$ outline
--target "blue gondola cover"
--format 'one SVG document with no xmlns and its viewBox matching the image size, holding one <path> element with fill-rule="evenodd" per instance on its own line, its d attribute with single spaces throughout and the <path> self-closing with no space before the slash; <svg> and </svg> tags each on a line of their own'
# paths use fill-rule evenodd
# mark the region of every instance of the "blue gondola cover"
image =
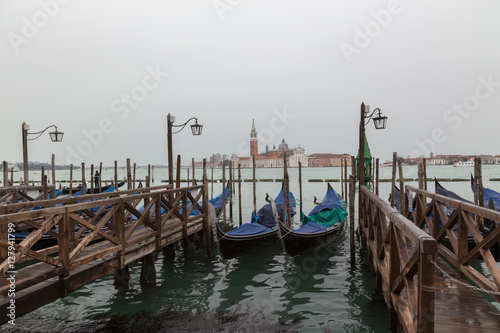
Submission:
<svg viewBox="0 0 500 333">
<path fill-rule="evenodd" d="M 323 232 L 327 230 L 328 229 L 324 226 L 313 222 L 309 222 L 300 228 L 296 230 L 293 231 L 297 233 L 302 233 L 307 234 L 312 233 Z"/>
<path fill-rule="evenodd" d="M 273 230 L 269 228 L 262 225 L 258 223 L 246 223 L 241 226 L 226 233 L 229 235 L 236 236 L 245 236 L 259 234 L 269 232 Z"/>
</svg>

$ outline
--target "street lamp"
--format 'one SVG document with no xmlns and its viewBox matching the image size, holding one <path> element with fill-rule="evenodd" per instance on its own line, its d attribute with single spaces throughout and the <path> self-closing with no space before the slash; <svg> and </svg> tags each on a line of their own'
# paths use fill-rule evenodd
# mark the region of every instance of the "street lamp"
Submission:
<svg viewBox="0 0 500 333">
<path fill-rule="evenodd" d="M 35 132 L 29 133 L 30 126 L 23 121 L 22 128 L 23 155 L 24 180 L 25 184 L 29 184 L 28 173 L 28 158 L 27 141 L 32 141 L 38 138 L 50 128 L 54 127 L 56 129 L 49 133 L 52 142 L 61 142 L 63 138 L 64 132 L 59 132 L 56 125 L 51 125 L 39 132 Z M 28 139 L 28 135 L 38 135 L 32 139 Z"/>
<path fill-rule="evenodd" d="M 359 136 L 359 161 L 358 166 L 359 188 L 364 182 L 365 175 L 364 160 L 364 153 L 365 149 L 364 145 L 365 139 L 365 125 L 368 125 L 373 118 L 373 122 L 376 129 L 385 129 L 388 117 L 382 115 L 380 108 L 376 108 L 371 114 L 369 111 L 369 107 L 362 103 L 361 106 L 361 114 Z M 373 117 L 376 111 L 377 113 L 376 117 Z"/>
<path fill-rule="evenodd" d="M 170 115 L 170 112 L 167 116 L 167 123 L 168 155 L 169 180 L 169 184 L 173 187 L 173 163 L 172 140 L 172 135 L 181 132 L 191 120 L 195 120 L 195 124 L 191 125 L 192 134 L 197 136 L 202 134 L 203 125 L 198 124 L 198 120 L 196 117 L 192 117 L 184 123 L 179 125 L 174 125 L 175 117 Z M 173 128 L 180 128 L 175 132 L 173 132 Z"/>
</svg>

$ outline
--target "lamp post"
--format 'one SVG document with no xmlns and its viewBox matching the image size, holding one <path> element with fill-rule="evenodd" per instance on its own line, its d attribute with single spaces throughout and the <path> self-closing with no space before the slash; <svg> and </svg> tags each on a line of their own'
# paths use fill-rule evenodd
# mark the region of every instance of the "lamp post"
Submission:
<svg viewBox="0 0 500 333">
<path fill-rule="evenodd" d="M 192 117 L 184 123 L 180 125 L 174 125 L 175 117 L 169 113 L 167 116 L 167 133 L 168 157 L 169 179 L 169 184 L 173 187 L 173 159 L 172 142 L 172 138 L 173 134 L 176 134 L 182 131 L 185 127 L 191 120 L 195 120 L 195 124 L 191 125 L 192 134 L 197 136 L 202 134 L 203 125 L 198 124 L 198 120 L 196 117 Z M 173 128 L 180 128 L 175 132 L 173 132 Z"/>
<path fill-rule="evenodd" d="M 359 135 L 359 160 L 358 167 L 359 189 L 364 183 L 365 174 L 364 161 L 364 154 L 365 146 L 364 148 L 365 136 L 365 127 L 373 118 L 373 122 L 376 129 L 385 129 L 388 117 L 382 115 L 380 108 L 376 108 L 370 115 L 369 112 L 369 107 L 362 103 L 361 106 L 361 111 Z M 376 117 L 373 117 L 376 111 L 378 112 Z"/>
<path fill-rule="evenodd" d="M 28 151 L 27 142 L 35 140 L 38 138 L 50 128 L 54 127 L 56 129 L 52 132 L 48 132 L 53 143 L 54 142 L 61 142 L 64 134 L 64 132 L 59 132 L 56 125 L 51 125 L 39 132 L 32 132 L 34 133 L 27 132 L 30 130 L 30 126 L 24 122 L 22 124 L 22 132 L 23 154 L 23 158 L 24 180 L 25 184 L 29 185 L 28 172 Z M 28 135 L 38 135 L 32 139 L 28 139 Z"/>
</svg>

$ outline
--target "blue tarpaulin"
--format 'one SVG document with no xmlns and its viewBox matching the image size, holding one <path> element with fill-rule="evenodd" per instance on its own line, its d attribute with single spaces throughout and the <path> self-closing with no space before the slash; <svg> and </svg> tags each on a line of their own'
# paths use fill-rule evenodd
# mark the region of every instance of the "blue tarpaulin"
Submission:
<svg viewBox="0 0 500 333">
<path fill-rule="evenodd" d="M 228 235 L 237 236 L 243 236 L 259 234 L 269 232 L 273 230 L 269 228 L 262 225 L 258 223 L 246 223 L 241 226 L 232 230 L 232 231 L 227 232 Z"/>
<path fill-rule="evenodd" d="M 497 192 L 491 189 L 483 187 L 483 206 L 485 207 L 489 207 L 489 201 L 492 200 L 496 210 L 500 210 L 500 193 Z M 474 190 L 474 186 L 472 184 L 470 189 Z"/>
<path fill-rule="evenodd" d="M 312 215 L 317 213 L 323 210 L 328 209 L 332 210 L 334 209 L 341 208 L 342 210 L 342 204 L 340 198 L 340 197 L 335 191 L 333 188 L 329 187 L 322 202 L 313 209 L 308 215 Z"/>
<path fill-rule="evenodd" d="M 325 231 L 328 229 L 324 226 L 313 222 L 309 222 L 300 228 L 296 230 L 293 231 L 297 233 L 302 233 L 307 234 L 321 232 Z"/>
</svg>

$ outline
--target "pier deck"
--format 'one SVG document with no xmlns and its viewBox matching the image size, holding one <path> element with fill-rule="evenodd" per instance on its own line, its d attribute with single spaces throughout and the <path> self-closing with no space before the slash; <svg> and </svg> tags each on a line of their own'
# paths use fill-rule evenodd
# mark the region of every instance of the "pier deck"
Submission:
<svg viewBox="0 0 500 333">
<path fill-rule="evenodd" d="M 9 321 L 9 305 L 15 302 L 15 317 L 19 317 L 55 300 L 66 296 L 71 292 L 108 274 L 119 271 L 131 263 L 150 256 L 155 256 L 156 252 L 182 239 L 192 240 L 192 235 L 200 233 L 205 244 L 211 240 L 208 215 L 208 206 L 202 207 L 198 204 L 202 199 L 208 202 L 206 184 L 197 186 L 174 189 L 162 189 L 153 191 L 149 188 L 141 189 L 139 194 L 136 189 L 129 195 L 121 197 L 113 194 L 111 198 L 104 198 L 105 194 L 86 196 L 84 202 L 66 203 L 58 206 L 59 201 L 63 202 L 74 199 L 55 199 L 35 203 L 39 205 L 56 206 L 36 210 L 20 211 L 19 207 L 30 206 L 29 203 L 10 205 L 5 209 L 19 212 L 0 215 L 0 224 L 11 226 L 18 224 L 27 224 L 35 229 L 19 244 L 14 244 L 7 239 L 0 240 L 0 245 L 8 250 L 8 254 L 0 263 L 0 313 L 0 325 Z M 57 240 L 57 245 L 34 250 L 33 246 L 48 232 Z M 196 197 L 191 196 L 190 191 L 198 191 Z M 8 278 L 13 276 L 16 282 L 12 284 Z M 190 214 L 196 209 L 200 212 L 196 215 Z"/>
<path fill-rule="evenodd" d="M 391 329 L 396 332 L 399 326 L 406 332 L 498 332 L 500 328 L 500 311 L 481 293 L 470 286 L 476 284 L 480 289 L 493 292 L 491 298 L 499 301 L 500 269 L 489 249 L 500 240 L 500 231 L 496 229 L 483 239 L 477 227 L 471 218 L 471 214 L 494 221 L 500 221 L 500 213 L 440 196 L 432 193 L 407 186 L 414 194 L 412 211 L 401 214 L 363 186 L 360 191 L 360 210 L 359 229 L 362 245 L 366 248 L 369 261 L 373 266 L 377 279 L 377 285 L 381 289 L 390 312 Z M 470 264 L 476 259 L 480 259 L 486 265 L 488 272 L 476 269 Z M 448 218 L 444 212 L 443 203 L 456 207 L 456 212 Z M 469 233 L 473 235 L 475 243 L 469 251 L 466 238 Z M 457 237 L 452 229 L 457 222 L 462 230 Z M 440 218 L 443 226 L 432 221 L 432 214 Z M 446 235 L 452 245 L 447 247 L 442 243 Z M 404 216 L 411 217 L 415 223 Z"/>
</svg>

